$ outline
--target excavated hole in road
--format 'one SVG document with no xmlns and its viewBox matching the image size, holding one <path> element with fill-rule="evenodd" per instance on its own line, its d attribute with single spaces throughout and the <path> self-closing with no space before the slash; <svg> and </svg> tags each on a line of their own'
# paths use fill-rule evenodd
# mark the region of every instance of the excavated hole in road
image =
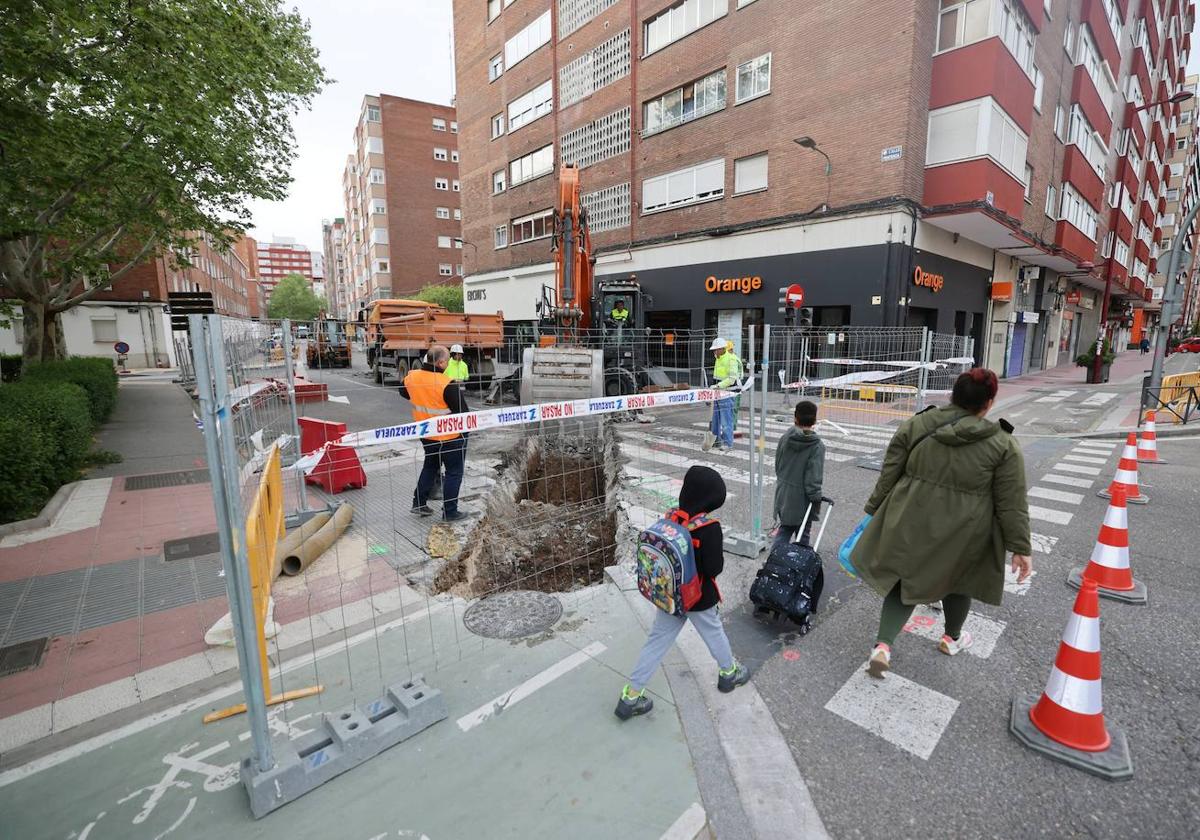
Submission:
<svg viewBox="0 0 1200 840">
<path fill-rule="evenodd" d="M 463 541 L 463 550 L 440 571 L 434 582 L 435 592 L 448 592 L 469 599 L 503 591 L 530 590 L 550 593 L 570 591 L 602 581 L 605 567 L 614 563 L 617 523 L 617 480 L 616 435 L 606 424 L 577 424 L 559 434 L 531 436 L 506 454 L 507 465 L 486 503 L 486 513 Z"/>
</svg>

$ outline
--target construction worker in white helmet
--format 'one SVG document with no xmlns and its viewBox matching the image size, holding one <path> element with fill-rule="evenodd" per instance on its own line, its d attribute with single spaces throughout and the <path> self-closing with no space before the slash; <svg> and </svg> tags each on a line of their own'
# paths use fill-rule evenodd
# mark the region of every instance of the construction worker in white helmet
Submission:
<svg viewBox="0 0 1200 840">
<path fill-rule="evenodd" d="M 729 451 L 733 446 L 733 398 L 729 397 L 715 401 L 709 435 L 707 435 L 703 446 L 704 450 Z M 737 383 L 736 375 L 740 366 L 735 361 L 734 355 L 728 350 L 726 341 L 721 338 L 715 338 L 710 347 L 710 351 L 714 353 L 713 388 L 726 389 Z"/>
<path fill-rule="evenodd" d="M 448 364 L 445 373 L 452 381 L 465 383 L 469 377 L 469 371 L 468 366 L 463 357 L 464 351 L 462 345 L 458 344 L 453 344 L 450 349 L 451 359 Z"/>
</svg>

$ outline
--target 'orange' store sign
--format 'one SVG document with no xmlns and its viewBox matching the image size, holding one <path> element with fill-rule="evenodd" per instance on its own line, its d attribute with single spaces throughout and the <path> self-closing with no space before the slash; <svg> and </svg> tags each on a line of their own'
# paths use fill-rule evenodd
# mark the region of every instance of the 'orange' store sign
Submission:
<svg viewBox="0 0 1200 840">
<path fill-rule="evenodd" d="M 754 276 L 727 278 L 718 278 L 714 276 L 708 276 L 705 281 L 705 290 L 709 293 L 725 293 L 732 292 L 747 295 L 762 288 L 763 282 L 761 276 Z"/>
</svg>

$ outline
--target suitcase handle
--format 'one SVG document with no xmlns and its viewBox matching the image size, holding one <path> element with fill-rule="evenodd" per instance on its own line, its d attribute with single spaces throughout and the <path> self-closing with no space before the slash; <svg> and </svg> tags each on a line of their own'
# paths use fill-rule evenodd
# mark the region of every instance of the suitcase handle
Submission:
<svg viewBox="0 0 1200 840">
<path fill-rule="evenodd" d="M 793 543 L 798 542 L 808 523 L 812 513 L 813 506 L 810 502 L 801 525 L 795 532 L 792 539 Z M 828 515 L 822 521 L 817 537 L 812 546 L 813 551 L 818 551 L 826 527 L 828 523 Z M 827 496 L 822 496 L 821 501 L 831 508 L 835 505 L 835 501 L 831 498 Z"/>
</svg>

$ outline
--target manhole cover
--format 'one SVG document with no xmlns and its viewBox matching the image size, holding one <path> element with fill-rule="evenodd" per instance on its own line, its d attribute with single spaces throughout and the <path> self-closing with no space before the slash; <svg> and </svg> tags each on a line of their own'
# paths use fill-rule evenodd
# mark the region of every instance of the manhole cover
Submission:
<svg viewBox="0 0 1200 840">
<path fill-rule="evenodd" d="M 464 615 L 464 624 L 472 633 L 486 638 L 515 639 L 539 633 L 553 626 L 561 617 L 563 610 L 561 603 L 551 595 L 533 591 L 511 591 L 494 594 L 477 602 L 467 609 Z"/>
<path fill-rule="evenodd" d="M 0 677 L 36 668 L 40 663 L 48 642 L 48 638 L 44 637 L 0 648 Z"/>
<path fill-rule="evenodd" d="M 173 561 L 215 554 L 220 551 L 219 535 L 215 532 L 206 534 L 166 541 L 163 547 L 164 561 Z"/>
<path fill-rule="evenodd" d="M 208 469 L 198 469 L 181 471 L 129 476 L 125 477 L 123 487 L 124 491 L 135 491 L 207 483 L 211 480 Z"/>
</svg>

